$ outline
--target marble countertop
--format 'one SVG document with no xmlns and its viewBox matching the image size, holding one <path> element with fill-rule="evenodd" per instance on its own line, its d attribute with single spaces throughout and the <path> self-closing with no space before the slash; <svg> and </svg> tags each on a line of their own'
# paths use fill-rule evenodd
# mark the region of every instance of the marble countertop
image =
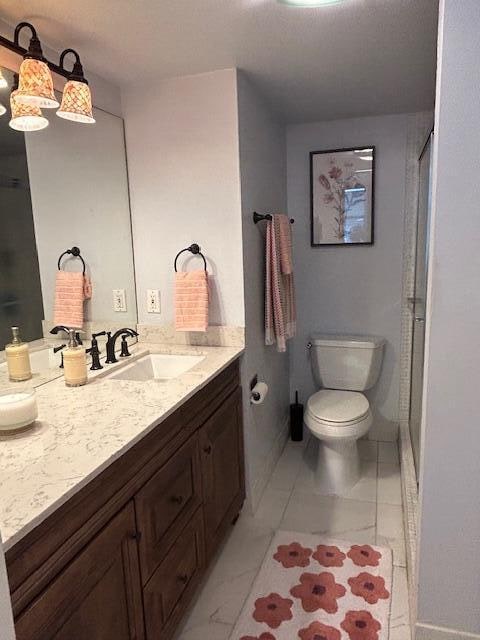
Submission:
<svg viewBox="0 0 480 640">
<path fill-rule="evenodd" d="M 67 388 L 62 377 L 36 389 L 40 418 L 33 429 L 17 436 L 0 439 L 0 529 L 6 551 L 150 431 L 154 425 L 166 418 L 241 354 L 244 350 L 239 347 L 194 347 L 140 343 L 132 348 L 132 357 L 128 359 L 128 363 L 149 353 L 204 355 L 204 360 L 185 373 L 172 380 L 150 380 L 141 382 L 109 379 L 106 375 L 125 364 L 111 365 L 91 379 L 85 387 Z"/>
</svg>

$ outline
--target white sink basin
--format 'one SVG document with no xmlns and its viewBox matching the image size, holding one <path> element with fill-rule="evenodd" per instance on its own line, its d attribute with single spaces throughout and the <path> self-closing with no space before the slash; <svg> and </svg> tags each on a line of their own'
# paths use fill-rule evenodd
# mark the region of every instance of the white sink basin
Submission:
<svg viewBox="0 0 480 640">
<path fill-rule="evenodd" d="M 173 379 L 183 374 L 204 360 L 206 356 L 159 354 L 149 354 L 123 367 L 119 370 L 109 376 L 109 379 L 140 381 L 144 381 L 156 379 L 163 380 Z"/>
<path fill-rule="evenodd" d="M 30 361 L 32 374 L 44 372 L 45 370 L 59 368 L 61 361 L 61 352 L 54 353 L 52 348 L 47 348 L 35 351 L 30 351 Z M 7 366 L 6 362 L 0 363 L 0 371 L 7 370 Z"/>
</svg>

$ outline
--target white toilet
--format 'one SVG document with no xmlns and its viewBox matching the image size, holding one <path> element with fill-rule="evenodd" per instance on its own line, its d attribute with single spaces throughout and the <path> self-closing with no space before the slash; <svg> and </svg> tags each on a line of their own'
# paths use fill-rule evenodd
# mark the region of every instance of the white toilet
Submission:
<svg viewBox="0 0 480 640">
<path fill-rule="evenodd" d="M 313 334 L 311 338 L 311 361 L 315 382 L 320 389 L 308 399 L 304 419 L 305 423 L 312 434 L 319 440 L 318 457 L 316 464 L 315 479 L 316 488 L 320 493 L 342 495 L 360 479 L 360 464 L 357 440 L 366 434 L 370 428 L 373 420 L 368 400 L 362 392 L 373 387 L 378 379 L 382 363 L 385 340 L 380 337 Z"/>
</svg>

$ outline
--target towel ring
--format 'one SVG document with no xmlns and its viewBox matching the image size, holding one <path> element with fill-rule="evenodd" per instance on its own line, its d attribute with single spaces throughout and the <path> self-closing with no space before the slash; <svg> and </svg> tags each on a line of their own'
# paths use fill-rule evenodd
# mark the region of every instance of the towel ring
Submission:
<svg viewBox="0 0 480 640">
<path fill-rule="evenodd" d="M 177 261 L 180 255 L 184 252 L 188 251 L 195 255 L 198 255 L 202 257 L 204 264 L 204 268 L 206 272 L 207 270 L 207 265 L 206 260 L 204 256 L 201 252 L 201 250 L 198 244 L 195 243 L 186 248 L 181 250 L 176 256 L 174 262 L 174 269 L 176 273 L 177 271 Z"/>
<path fill-rule="evenodd" d="M 86 267 L 85 261 L 81 255 L 80 250 L 78 247 L 75 246 L 65 251 L 59 256 L 57 267 L 58 265 L 58 270 L 61 270 L 61 262 L 62 258 L 66 255 L 72 255 L 73 257 L 77 257 L 81 260 L 83 267 L 83 275 L 85 275 Z"/>
</svg>

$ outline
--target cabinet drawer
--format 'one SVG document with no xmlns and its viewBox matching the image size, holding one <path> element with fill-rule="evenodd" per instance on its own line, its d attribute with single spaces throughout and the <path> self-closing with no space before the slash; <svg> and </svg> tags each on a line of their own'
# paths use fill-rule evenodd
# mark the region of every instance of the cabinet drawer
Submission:
<svg viewBox="0 0 480 640">
<path fill-rule="evenodd" d="M 188 604 L 201 578 L 204 566 L 204 540 L 202 512 L 199 508 L 188 526 L 169 550 L 167 555 L 145 587 L 144 592 L 145 619 L 148 640 L 157 640 L 160 636 L 163 640 L 169 638 Z"/>
<path fill-rule="evenodd" d="M 140 561 L 143 585 L 145 584 L 163 559 L 167 551 L 200 505 L 202 491 L 197 435 L 191 437 L 166 464 L 159 470 L 135 496 L 135 503 L 138 526 L 142 534 L 140 541 Z"/>
</svg>

